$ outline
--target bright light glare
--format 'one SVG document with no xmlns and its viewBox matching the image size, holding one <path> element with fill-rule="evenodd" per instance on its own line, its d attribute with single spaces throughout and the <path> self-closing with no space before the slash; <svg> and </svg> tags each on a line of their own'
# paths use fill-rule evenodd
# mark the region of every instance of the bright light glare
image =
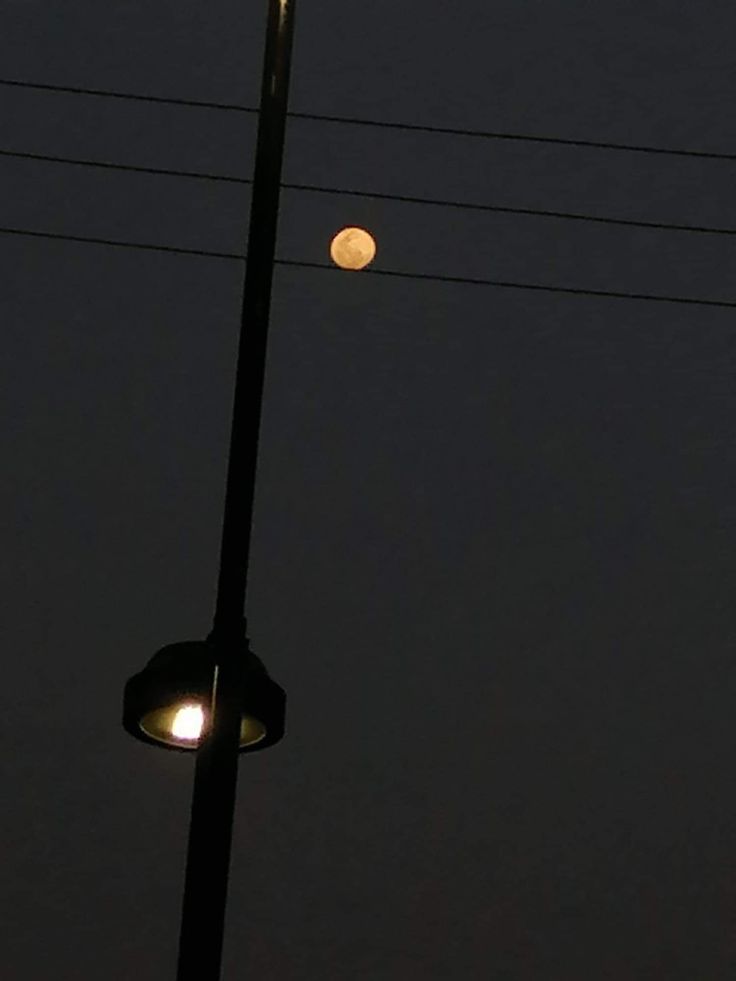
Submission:
<svg viewBox="0 0 736 981">
<path fill-rule="evenodd" d="M 364 229 L 357 227 L 346 227 L 341 230 L 333 237 L 330 248 L 330 254 L 335 264 L 344 269 L 358 270 L 363 268 L 372 262 L 376 254 L 376 243 L 371 234 Z"/>
<path fill-rule="evenodd" d="M 177 710 L 171 726 L 171 730 L 174 737 L 182 740 L 193 741 L 199 739 L 204 723 L 204 714 L 202 708 L 197 705 L 187 705 Z"/>
</svg>

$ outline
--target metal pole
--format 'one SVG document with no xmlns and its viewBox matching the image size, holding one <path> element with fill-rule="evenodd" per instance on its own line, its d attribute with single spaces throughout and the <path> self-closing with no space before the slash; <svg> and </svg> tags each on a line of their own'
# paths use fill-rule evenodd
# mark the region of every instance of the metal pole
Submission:
<svg viewBox="0 0 736 981">
<path fill-rule="evenodd" d="M 222 536 L 217 602 L 211 639 L 215 672 L 209 727 L 197 752 L 180 939 L 177 981 L 219 981 L 237 776 L 240 723 L 240 701 L 238 689 L 238 657 L 242 655 L 245 603 L 259 433 L 287 107 L 295 0 L 268 0 L 268 15 L 249 232 Z"/>
<path fill-rule="evenodd" d="M 260 111 L 251 204 L 250 224 L 243 299 L 241 337 L 234 400 L 228 479 L 226 492 L 215 625 L 230 629 L 242 619 L 245 600 L 255 482 L 256 461 L 266 357 L 267 330 L 269 319 L 287 105 L 295 0 L 269 0 L 269 5 Z"/>
</svg>

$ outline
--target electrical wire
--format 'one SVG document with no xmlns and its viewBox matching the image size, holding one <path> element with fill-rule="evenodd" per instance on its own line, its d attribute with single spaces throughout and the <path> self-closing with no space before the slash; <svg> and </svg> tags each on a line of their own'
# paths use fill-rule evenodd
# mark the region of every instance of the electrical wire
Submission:
<svg viewBox="0 0 736 981">
<path fill-rule="evenodd" d="M 370 275 L 424 281 L 491 287 L 527 291 L 534 291 L 581 296 L 611 298 L 736 309 L 736 301 L 702 299 L 698 298 L 624 292 L 517 282 L 445 275 L 414 273 L 395 270 L 373 269 L 365 269 L 361 271 Z M 337 267 L 329 264 L 287 259 L 277 259 L 275 264 L 299 268 L 323 270 L 334 272 L 342 271 Z"/>
<path fill-rule="evenodd" d="M 579 213 L 433 198 L 379 192 L 348 188 L 284 182 L 282 188 L 301 192 L 352 197 L 469 211 L 537 217 L 637 228 L 729 236 L 736 236 L 736 228 L 703 226 L 620 218 Z M 253 184 L 251 179 L 241 177 L 177 169 L 148 167 L 18 151 L 0 149 L 0 157 L 113 170 L 245 185 Z"/>
<path fill-rule="evenodd" d="M 309 112 L 292 111 L 288 113 L 291 118 L 325 123 L 378 128 L 400 131 L 490 140 L 528 142 L 591 149 L 728 161 L 736 161 L 736 153 L 684 148 L 657 147 L 646 145 L 556 137 L 498 131 L 486 131 L 477 129 L 428 125 Z M 235 104 L 165 97 L 106 90 L 32 82 L 23 80 L 0 78 L 0 85 L 106 98 L 125 99 L 145 102 L 256 114 L 256 108 Z"/>
<path fill-rule="evenodd" d="M 232 176 L 170 168 L 160 168 L 108 162 L 54 155 L 41 154 L 32 152 L 0 149 L 0 157 L 20 159 L 34 161 L 104 169 L 143 173 L 156 175 L 241 184 L 252 184 L 252 180 L 236 176 Z"/>
<path fill-rule="evenodd" d="M 736 153 L 690 149 L 658 147 L 646 145 L 545 136 L 499 131 L 486 131 L 474 129 L 405 123 L 382 120 L 353 117 L 302 112 L 289 112 L 290 117 L 299 119 L 346 125 L 361 126 L 421 133 L 488 140 L 526 142 L 580 148 L 673 156 L 727 161 L 736 162 Z"/>
<path fill-rule="evenodd" d="M 446 275 L 415 273 L 397 270 L 369 269 L 362 272 L 367 275 L 419 281 L 491 287 L 527 291 L 606 298 L 612 298 L 721 308 L 736 309 L 736 301 L 625 292 L 496 280 Z M 234 260 L 242 260 L 246 257 L 241 254 L 108 239 L 7 227 L 0 227 L 0 234 L 95 245 Z M 288 259 L 276 259 L 276 264 L 287 267 L 338 272 L 338 267 L 322 263 Z"/>
<path fill-rule="evenodd" d="M 258 113 L 257 109 L 236 104 L 157 96 L 119 91 L 33 82 L 24 80 L 0 78 L 0 85 L 4 86 L 55 92 L 69 94 L 172 105 L 229 111 L 235 111 L 254 114 Z"/>
<path fill-rule="evenodd" d="M 222 259 L 245 259 L 244 255 L 237 253 L 221 252 L 146 243 L 120 241 L 103 238 L 72 235 L 66 234 L 7 227 L 0 227 L 0 234 L 10 236 L 19 236 L 50 240 L 65 241 L 100 245 L 121 248 L 135 249 Z"/>
<path fill-rule="evenodd" d="M 736 234 L 736 228 L 713 226 L 700 226 L 591 215 L 582 213 L 529 208 L 513 206 L 468 202 L 341 188 L 292 183 L 283 183 L 284 188 L 307 192 L 340 195 L 471 211 L 539 217 L 628 227 L 732 236 Z"/>
</svg>

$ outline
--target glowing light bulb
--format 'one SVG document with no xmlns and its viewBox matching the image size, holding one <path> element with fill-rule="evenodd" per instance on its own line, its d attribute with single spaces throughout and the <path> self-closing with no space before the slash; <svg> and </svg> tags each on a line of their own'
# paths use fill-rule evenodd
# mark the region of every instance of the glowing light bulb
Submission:
<svg viewBox="0 0 736 981">
<path fill-rule="evenodd" d="M 195 741 L 199 739 L 204 723 L 204 714 L 202 708 L 198 705 L 186 705 L 177 710 L 171 725 L 171 730 L 174 737 L 183 741 Z"/>
<path fill-rule="evenodd" d="M 376 254 L 376 243 L 371 234 L 364 229 L 352 226 L 343 228 L 333 237 L 330 248 L 330 255 L 335 264 L 344 269 L 358 270 L 363 268 L 372 262 Z"/>
</svg>

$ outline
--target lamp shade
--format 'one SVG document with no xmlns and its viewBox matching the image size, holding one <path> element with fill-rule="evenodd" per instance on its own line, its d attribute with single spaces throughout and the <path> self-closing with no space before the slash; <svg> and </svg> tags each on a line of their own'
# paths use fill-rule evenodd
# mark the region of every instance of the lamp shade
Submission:
<svg viewBox="0 0 736 981">
<path fill-rule="evenodd" d="M 183 751 L 197 750 L 200 734 L 210 709 L 215 664 L 214 649 L 209 641 L 190 641 L 167 645 L 156 653 L 142 671 L 129 679 L 124 689 L 123 706 L 123 725 L 126 731 L 139 740 L 165 748 Z M 240 694 L 242 709 L 240 752 L 249 752 L 265 748 L 280 740 L 284 733 L 286 695 L 282 688 L 271 679 L 262 663 L 243 641 L 238 653 Z"/>
</svg>

